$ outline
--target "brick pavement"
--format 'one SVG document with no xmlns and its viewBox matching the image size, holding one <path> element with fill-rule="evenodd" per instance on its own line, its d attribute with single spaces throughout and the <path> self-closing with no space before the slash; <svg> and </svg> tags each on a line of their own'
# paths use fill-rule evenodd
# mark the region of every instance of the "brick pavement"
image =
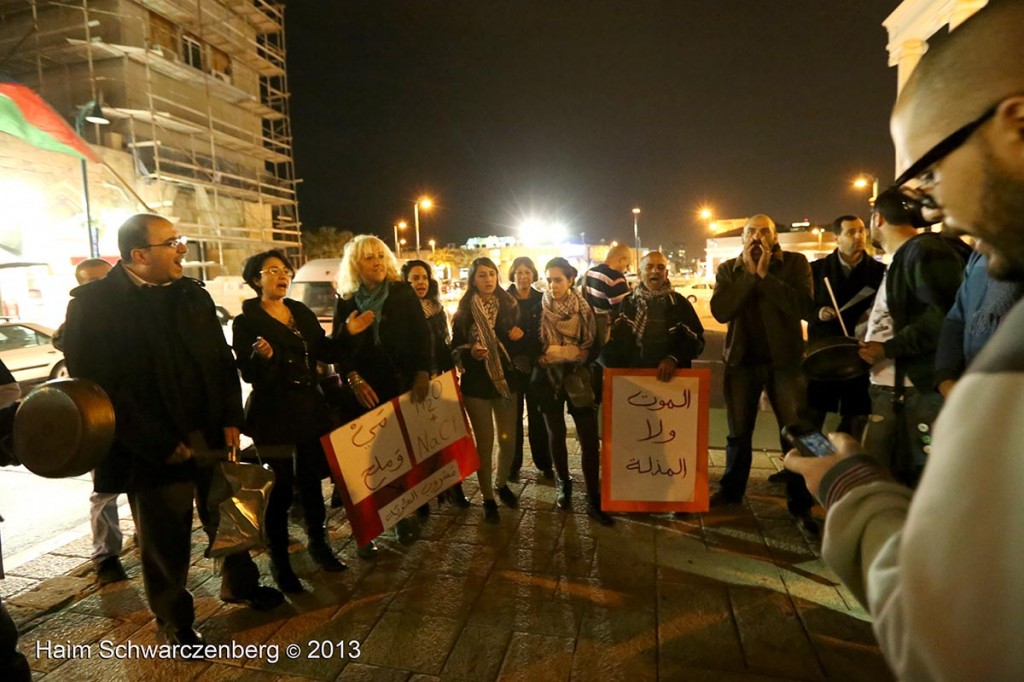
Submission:
<svg viewBox="0 0 1024 682">
<path fill-rule="evenodd" d="M 571 514 L 554 508 L 554 486 L 524 469 L 520 510 L 501 509 L 501 525 L 484 525 L 474 477 L 465 486 L 475 505 L 467 511 L 435 507 L 419 541 L 407 547 L 385 538 L 377 561 L 359 560 L 340 509 L 329 516 L 330 538 L 351 569 L 338 575 L 318 571 L 301 546 L 293 546 L 293 562 L 308 591 L 267 614 L 220 602 L 212 562 L 201 557 L 205 539 L 197 528 L 189 584 L 196 597 L 197 624 L 211 644 L 278 645 L 279 660 L 243 656 L 194 661 L 107 658 L 101 644 L 154 644 L 155 627 L 144 600 L 136 552 L 130 549 L 123 558 L 132 580 L 97 589 L 86 566 L 33 586 L 0 585 L 12 595 L 6 602 L 23 629 L 21 644 L 39 680 L 393 680 L 425 682 L 429 680 L 720 680 L 731 681 L 892 679 L 873 640 L 866 614 L 821 561 L 816 544 L 803 536 L 787 515 L 781 488 L 765 482 L 776 463 L 757 453 L 746 505 L 680 520 L 665 514 L 616 515 L 617 525 L 608 529 L 589 520 L 579 492 Z M 723 454 L 711 451 L 711 479 L 720 476 Z M 321 659 L 310 658 L 312 641 L 321 643 Z M 285 646 L 299 645 L 300 657 L 288 659 Z M 56 645 L 83 645 L 76 652 L 56 650 Z"/>
</svg>

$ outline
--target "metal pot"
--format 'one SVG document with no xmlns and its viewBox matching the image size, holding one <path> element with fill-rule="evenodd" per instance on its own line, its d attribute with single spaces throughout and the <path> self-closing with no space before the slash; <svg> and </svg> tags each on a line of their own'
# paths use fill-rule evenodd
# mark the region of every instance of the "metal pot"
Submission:
<svg viewBox="0 0 1024 682">
<path fill-rule="evenodd" d="M 115 417 L 112 405 L 107 395 L 99 385 L 87 379 L 58 379 L 46 382 L 33 390 L 21 403 L 15 417 L 13 441 L 15 455 L 29 470 L 38 475 L 50 478 L 60 478 L 82 475 L 96 468 L 112 447 L 115 431 Z"/>
<path fill-rule="evenodd" d="M 809 343 L 802 362 L 802 368 L 809 379 L 820 381 L 838 381 L 850 379 L 861 375 L 868 371 L 869 366 L 859 355 L 859 339 L 852 337 L 841 336 L 817 339 Z"/>
</svg>

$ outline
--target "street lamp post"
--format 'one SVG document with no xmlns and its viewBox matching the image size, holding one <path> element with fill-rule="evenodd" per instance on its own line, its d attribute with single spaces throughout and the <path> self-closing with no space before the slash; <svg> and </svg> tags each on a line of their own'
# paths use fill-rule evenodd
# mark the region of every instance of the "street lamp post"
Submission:
<svg viewBox="0 0 1024 682">
<path fill-rule="evenodd" d="M 401 251 L 399 241 L 399 230 L 403 230 L 406 229 L 407 225 L 405 221 L 401 221 L 394 225 L 394 240 L 396 255 L 396 257 L 401 257 Z"/>
<path fill-rule="evenodd" d="M 634 256 L 636 272 L 639 277 L 640 243 L 638 233 L 638 217 L 641 212 L 640 207 L 634 207 L 632 210 L 633 215 L 634 239 L 634 244 L 635 254 Z"/>
<path fill-rule="evenodd" d="M 435 239 L 431 239 L 427 242 L 431 248 L 431 252 L 432 256 L 433 257 L 436 252 L 436 241 Z"/>
<path fill-rule="evenodd" d="M 879 180 L 877 176 L 869 175 L 864 174 L 854 180 L 853 186 L 859 189 L 865 189 L 870 183 L 871 189 L 871 195 L 869 199 L 869 204 L 873 206 L 878 195 L 878 190 Z"/>
<path fill-rule="evenodd" d="M 87 161 L 83 158 L 81 162 L 81 168 L 83 187 L 83 193 L 90 257 L 95 258 L 99 257 L 98 235 L 92 226 L 90 199 L 88 185 Z M 110 121 L 103 114 L 98 102 L 94 98 L 81 107 L 75 118 L 75 131 L 81 138 L 83 122 L 88 122 L 99 125 L 109 125 Z"/>
<path fill-rule="evenodd" d="M 420 237 L 419 214 L 419 210 L 421 206 L 426 210 L 429 210 L 432 206 L 432 200 L 427 197 L 422 197 L 414 203 L 415 242 L 416 246 L 416 258 L 420 260 Z"/>
</svg>

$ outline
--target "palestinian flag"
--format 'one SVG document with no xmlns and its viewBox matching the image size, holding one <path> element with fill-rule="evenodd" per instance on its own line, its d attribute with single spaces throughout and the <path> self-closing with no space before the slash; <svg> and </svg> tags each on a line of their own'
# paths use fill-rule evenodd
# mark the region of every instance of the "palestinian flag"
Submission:
<svg viewBox="0 0 1024 682">
<path fill-rule="evenodd" d="M 35 92 L 27 86 L 13 81 L 4 74 L 0 73 L 0 131 L 18 138 L 38 148 L 71 155 L 100 163 L 99 158 L 69 124 Z"/>
</svg>

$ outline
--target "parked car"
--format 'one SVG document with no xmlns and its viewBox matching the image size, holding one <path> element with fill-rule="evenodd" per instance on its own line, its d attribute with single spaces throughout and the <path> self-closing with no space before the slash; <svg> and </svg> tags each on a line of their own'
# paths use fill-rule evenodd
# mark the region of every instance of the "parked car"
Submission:
<svg viewBox="0 0 1024 682">
<path fill-rule="evenodd" d="M 704 282 L 698 281 L 683 285 L 674 285 L 673 289 L 687 298 L 692 303 L 697 303 L 698 301 L 709 302 L 714 290 L 715 286 L 714 282 Z"/>
<path fill-rule="evenodd" d="M 52 345 L 53 330 L 44 326 L 28 322 L 2 322 L 0 326 L 0 358 L 18 382 L 23 386 L 31 386 L 55 378 L 68 376 L 63 354 Z"/>
</svg>

